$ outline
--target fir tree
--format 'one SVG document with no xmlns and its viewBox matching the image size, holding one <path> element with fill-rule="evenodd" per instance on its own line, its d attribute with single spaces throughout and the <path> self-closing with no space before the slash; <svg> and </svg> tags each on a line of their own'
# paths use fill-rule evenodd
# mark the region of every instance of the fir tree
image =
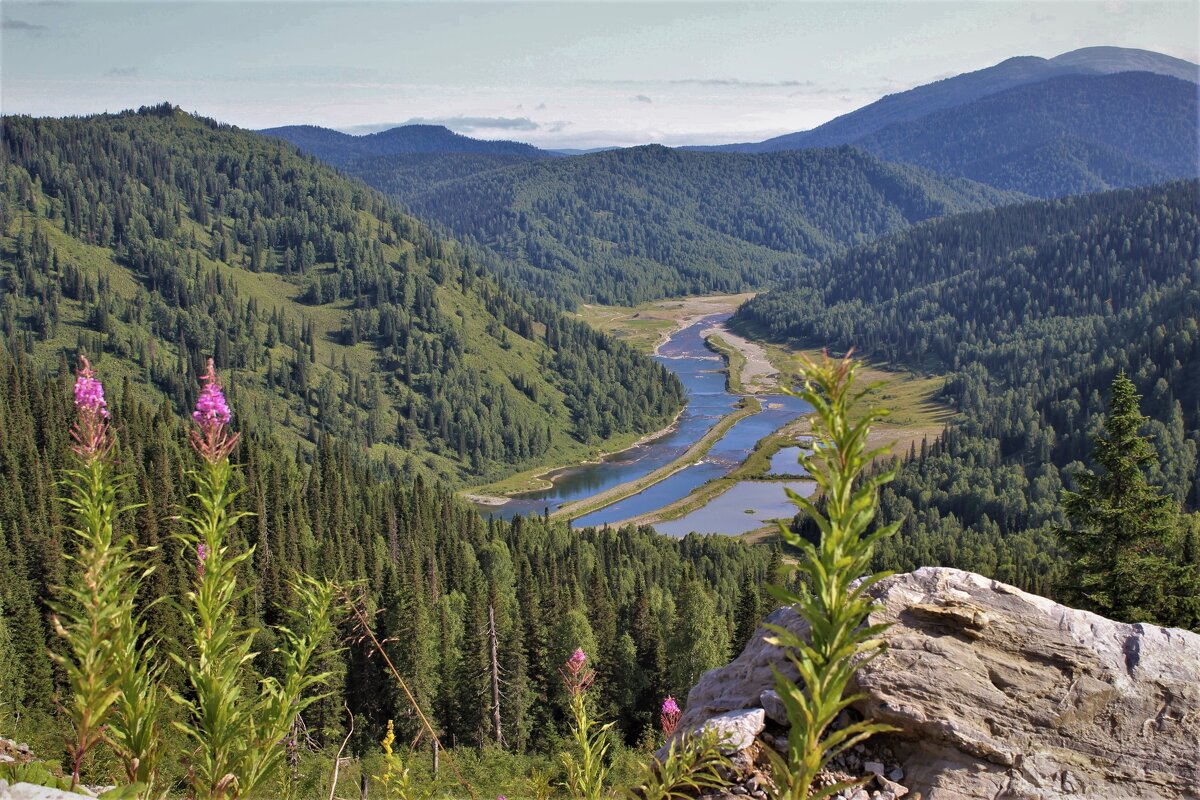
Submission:
<svg viewBox="0 0 1200 800">
<path fill-rule="evenodd" d="M 1182 562 L 1184 540 L 1179 507 L 1173 496 L 1147 481 L 1146 473 L 1156 465 L 1157 456 L 1149 438 L 1140 433 L 1148 420 L 1140 412 L 1135 386 L 1122 369 L 1113 380 L 1108 413 L 1102 433 L 1096 436 L 1092 458 L 1102 472 L 1084 471 L 1075 476 L 1078 491 L 1063 491 L 1063 504 L 1074 528 L 1060 529 L 1059 534 L 1074 557 L 1063 592 L 1072 600 L 1107 617 L 1132 622 L 1150 621 L 1170 625 L 1196 625 L 1198 602 L 1195 568 Z"/>
</svg>

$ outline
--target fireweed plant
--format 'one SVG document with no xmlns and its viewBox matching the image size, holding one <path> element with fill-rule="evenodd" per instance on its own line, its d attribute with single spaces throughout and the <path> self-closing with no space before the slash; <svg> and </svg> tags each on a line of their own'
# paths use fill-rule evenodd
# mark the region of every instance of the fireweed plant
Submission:
<svg viewBox="0 0 1200 800">
<path fill-rule="evenodd" d="M 681 800 L 695 796 L 704 790 L 723 786 L 721 772 L 731 764 L 722 751 L 722 742 L 712 729 L 670 739 L 675 733 L 682 712 L 673 697 L 666 697 L 660 715 L 664 735 L 670 740 L 664 760 L 655 759 L 642 767 L 641 784 L 632 788 L 616 787 L 613 793 L 631 800 Z M 578 647 L 560 670 L 568 694 L 572 716 L 571 735 L 574 740 L 576 753 L 563 753 L 561 757 L 567 776 L 564 786 L 574 800 L 598 800 L 606 796 L 605 783 L 607 772 L 608 733 L 613 723 L 600 724 L 589 715 L 587 692 L 595 678 L 595 671 L 586 665 L 587 655 Z"/>
<path fill-rule="evenodd" d="M 121 760 L 128 782 L 146 794 L 151 793 L 157 759 L 156 726 L 161 705 L 153 648 L 146 638 L 145 625 L 134 604 L 140 582 L 150 571 L 139 571 L 132 537 L 115 533 L 114 524 L 117 516 L 133 507 L 117 505 L 121 479 L 113 473 L 110 462 L 113 442 L 104 390 L 86 358 L 82 358 L 74 386 L 75 421 L 70 431 L 77 464 L 66 471 L 64 482 L 68 494 L 63 500 L 75 523 L 69 530 L 77 544 L 77 551 L 68 557 L 75 566 L 75 580 L 59 590 L 62 601 L 54 606 L 53 627 L 65 643 L 65 654 L 51 654 L 66 674 L 70 695 L 64 707 L 73 729 L 67 749 L 70 759 L 72 788 L 79 785 L 83 759 L 99 744 L 108 742 Z"/>
<path fill-rule="evenodd" d="M 899 523 L 870 529 L 877 510 L 877 490 L 894 478 L 894 470 L 866 474 L 871 461 L 890 449 L 866 450 L 870 426 L 886 417 L 886 411 L 874 408 L 859 410 L 865 395 L 875 388 L 853 389 L 857 366 L 848 356 L 836 361 L 825 355 L 820 363 L 805 359 L 802 390 L 793 393 L 814 407 L 814 448 L 801 462 L 820 487 L 824 512 L 813 502 L 789 490 L 790 499 L 813 519 L 822 536 L 816 546 L 780 523 L 782 538 L 803 553 L 798 569 L 808 586 L 798 591 L 782 586 L 771 586 L 773 596 L 794 608 L 809 625 L 808 639 L 780 626 L 769 626 L 774 633 L 766 641 L 783 648 L 800 678 L 798 683 L 775 669 L 776 688 L 786 708 L 790 726 L 787 759 L 767 749 L 774 763 L 777 786 L 773 795 L 780 800 L 825 799 L 861 782 L 851 781 L 813 789 L 814 779 L 834 756 L 875 734 L 895 728 L 863 719 L 836 730 L 830 730 L 838 715 L 862 695 L 847 695 L 847 687 L 855 672 L 884 651 L 881 635 L 888 626 L 865 623 L 873 605 L 867 591 L 889 573 L 867 574 L 876 542 L 894 533 Z"/>
<path fill-rule="evenodd" d="M 608 748 L 607 734 L 614 723 L 600 724 L 588 715 L 587 691 L 596 677 L 596 672 L 586 665 L 587 656 L 582 648 L 578 648 L 559 670 L 567 690 L 572 718 L 571 733 L 576 745 L 577 754 L 563 753 L 562 758 L 567 777 L 565 786 L 575 800 L 599 800 L 603 794 L 607 767 L 604 763 Z"/>
<path fill-rule="evenodd" d="M 714 728 L 706 728 L 699 731 L 675 736 L 682 712 L 673 696 L 668 696 L 663 701 L 660 711 L 661 733 L 667 741 L 665 756 L 661 761 L 657 759 L 642 767 L 641 784 L 622 793 L 629 800 L 683 800 L 699 796 L 707 790 L 725 786 L 721 774 L 731 766 L 722 749 L 723 743 Z"/>
<path fill-rule="evenodd" d="M 237 572 L 253 553 L 252 547 L 236 553 L 231 536 L 237 522 L 249 514 L 232 509 L 237 492 L 230 486 L 233 469 L 229 458 L 240 436 L 230 430 L 231 414 L 210 358 L 202 392 L 196 404 L 191 444 L 201 458 L 200 468 L 190 473 L 194 486 L 192 507 L 184 514 L 185 530 L 179 535 L 195 564 L 195 576 L 182 613 L 190 630 L 189 653 L 172 656 L 186 676 L 187 691 L 171 697 L 185 712 L 185 720 L 174 724 L 196 744 L 187 760 L 191 796 L 197 800 L 242 798 L 262 795 L 285 756 L 284 743 L 298 714 L 321 696 L 317 692 L 328 680 L 328 673 L 313 674 L 318 648 L 332 632 L 331 613 L 334 595 L 333 584 L 302 576 L 293 581 L 295 627 L 276 628 L 283 645 L 277 650 L 284 666 L 282 678 L 260 678 L 258 697 L 245 697 L 245 687 L 251 684 L 254 630 L 238 626 L 237 605 L 249 589 L 238 586 Z"/>
</svg>

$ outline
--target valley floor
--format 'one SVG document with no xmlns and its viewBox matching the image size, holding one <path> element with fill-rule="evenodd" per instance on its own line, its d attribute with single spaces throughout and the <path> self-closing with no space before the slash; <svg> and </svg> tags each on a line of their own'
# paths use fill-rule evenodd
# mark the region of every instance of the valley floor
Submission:
<svg viewBox="0 0 1200 800">
<path fill-rule="evenodd" d="M 647 475 L 562 506 L 551 514 L 558 518 L 578 518 L 644 491 L 704 457 L 711 445 L 741 419 L 756 412 L 762 406 L 756 396 L 777 393 L 797 383 L 803 357 L 819 358 L 817 350 L 804 351 L 758 340 L 732 331 L 722 322 L 700 332 L 712 349 L 725 357 L 729 392 L 746 396 L 746 401 L 726 416 L 677 459 Z M 952 416 L 949 410 L 934 400 L 943 378 L 893 370 L 882 364 L 866 364 L 861 371 L 861 382 L 879 384 L 875 400 L 892 411 L 886 423 L 878 425 L 871 435 L 871 447 L 891 447 L 890 452 L 901 455 L 923 439 L 935 437 Z M 748 293 L 672 299 L 631 307 L 584 305 L 577 316 L 591 325 L 623 339 L 646 352 L 657 353 L 673 334 L 708 316 L 729 312 L 753 295 Z M 811 423 L 806 416 L 787 424 L 757 442 L 751 455 L 730 473 L 706 482 L 687 495 L 656 510 L 614 524 L 654 525 L 683 518 L 711 504 L 742 482 L 757 481 L 782 484 L 791 479 L 772 473 L 771 460 L 781 450 L 807 441 Z M 484 506 L 503 506 L 508 496 L 550 485 L 546 477 L 555 470 L 544 468 L 530 471 L 464 494 L 465 498 Z M 755 541 L 773 537 L 774 527 L 768 524 L 743 535 Z M 669 428 L 641 439 L 642 443 L 668 432 Z"/>
</svg>

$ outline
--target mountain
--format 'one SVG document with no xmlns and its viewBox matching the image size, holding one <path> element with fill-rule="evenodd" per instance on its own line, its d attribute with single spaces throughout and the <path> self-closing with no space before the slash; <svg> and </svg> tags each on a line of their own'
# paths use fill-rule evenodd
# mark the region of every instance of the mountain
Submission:
<svg viewBox="0 0 1200 800">
<path fill-rule="evenodd" d="M 512 141 L 493 141 L 473 139 L 437 125 L 415 124 L 400 126 L 372 134 L 355 136 L 322 127 L 301 125 L 272 128 L 258 131 L 263 134 L 285 140 L 325 162 L 340 166 L 358 159 L 411 154 L 468 154 L 528 159 L 551 158 L 553 154 L 530 145 Z"/>
<path fill-rule="evenodd" d="M 630 437 L 665 426 L 682 404 L 682 386 L 663 367 L 523 292 L 499 287 L 457 243 L 438 236 L 364 186 L 302 156 L 285 142 L 189 116 L 165 105 L 122 114 L 66 119 L 4 118 L 0 154 L 5 192 L 0 195 L 0 328 L 11 347 L 25 351 L 42 370 L 53 370 L 85 351 L 113 382 L 126 379 L 140 396 L 170 401 L 180 413 L 195 399 L 195 376 L 210 354 L 228 380 L 243 430 L 269 429 L 302 447 L 330 437 L 369 454 L 373 462 L 454 482 L 482 482 L 524 467 L 577 461 L 612 436 Z"/>
<path fill-rule="evenodd" d="M 1200 328 L 1200 180 L 1003 207 L 924 223 L 894 237 L 847 251 L 798 276 L 789 287 L 759 295 L 736 312 L 735 323 L 746 333 L 840 351 L 853 347 L 859 355 L 947 375 L 942 399 L 959 414 L 941 438 L 909 453 L 894 483 L 881 493 L 882 522 L 903 521 L 899 536 L 880 545 L 877 567 L 900 571 L 934 563 L 985 572 L 999 579 L 1047 589 L 1056 581 L 1056 545 L 1050 527 L 1064 523 L 1058 493 L 1090 455 L 1111 380 L 1123 368 L 1136 384 L 1158 456 L 1149 478 L 1190 509 L 1200 506 Z"/>
<path fill-rule="evenodd" d="M 888 96 L 809 131 L 787 134 L 761 142 L 715 146 L 708 149 L 742 152 L 768 152 L 798 148 L 825 147 L 856 142 L 893 124 L 915 120 L 936 112 L 957 107 L 1012 88 L 1068 75 L 1098 75 L 1132 71 L 1153 73 L 1195 83 L 1200 82 L 1200 66 L 1184 60 L 1145 50 L 1111 47 L 1091 47 L 1068 52 L 1050 59 L 1031 56 L 1014 57 L 992 67 L 951 77 Z"/>
<path fill-rule="evenodd" d="M 1004 189 L 1047 197 L 1150 184 L 1200 175 L 1200 135 L 1197 85 L 1172 77 L 1136 72 L 1097 76 L 1065 76 L 1010 89 L 958 107 L 888 126 L 859 140 L 854 144 L 886 160 L 918 165 L 942 174 L 964 177 Z"/>
<path fill-rule="evenodd" d="M 1021 197 L 962 180 L 939 178 L 923 170 L 889 164 L 850 148 L 760 155 L 697 153 L 647 146 L 574 157 L 502 165 L 457 178 L 440 157 L 420 171 L 409 162 L 394 168 L 387 160 L 355 163 L 347 171 L 394 197 L 421 218 L 436 222 L 457 236 L 486 248 L 507 278 L 555 298 L 631 304 L 665 296 L 758 288 L 814 260 L 935 216 L 1012 201 Z"/>
</svg>

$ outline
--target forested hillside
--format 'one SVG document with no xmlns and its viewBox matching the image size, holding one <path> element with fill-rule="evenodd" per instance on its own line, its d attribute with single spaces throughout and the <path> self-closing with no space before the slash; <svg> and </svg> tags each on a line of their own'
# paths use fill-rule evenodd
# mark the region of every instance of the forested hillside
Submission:
<svg viewBox="0 0 1200 800">
<path fill-rule="evenodd" d="M 26 352 L 39 368 L 52 370 L 84 351 L 114 380 L 123 377 L 147 400 L 165 398 L 179 411 L 195 397 L 194 376 L 210 354 L 226 375 L 244 429 L 271 428 L 291 442 L 314 443 L 326 435 L 388 467 L 454 481 L 492 479 L 525 465 L 576 460 L 605 438 L 655 430 L 671 419 L 683 400 L 677 379 L 632 349 L 564 316 L 553 306 L 514 288 L 501 288 L 461 249 L 388 204 L 381 196 L 300 155 L 288 144 L 182 114 L 166 105 L 133 113 L 68 119 L 5 118 L 0 153 L 4 191 L 0 196 L 0 329 L 12 349 Z"/>
<path fill-rule="evenodd" d="M 790 288 L 757 297 L 738 312 L 735 323 L 773 338 L 842 350 L 853 347 L 862 355 L 949 373 L 943 397 L 962 413 L 940 441 L 914 451 L 882 498 L 885 519 L 904 519 L 901 535 L 883 548 L 882 563 L 901 570 L 924 564 L 958 565 L 1047 593 L 1056 567 L 1053 541 L 1043 526 L 1063 523 L 1057 498 L 1070 473 L 1089 456 L 1107 388 L 1121 367 L 1136 382 L 1160 459 L 1150 478 L 1194 510 L 1198 499 L 1197 447 L 1200 432 L 1200 184 L 1192 181 L 990 210 L 923 224 L 905 233 L 830 260 Z"/>
<path fill-rule="evenodd" d="M 455 133 L 440 125 L 414 124 L 399 126 L 375 133 L 359 136 L 350 135 L 331 129 L 308 125 L 287 126 L 262 130 L 260 133 L 282 139 L 328 163 L 340 165 L 363 159 L 421 153 L 426 154 L 442 153 L 469 154 L 526 159 L 549 158 L 554 154 L 520 142 L 479 140 Z"/>
<path fill-rule="evenodd" d="M 831 147 L 860 141 L 890 126 L 916 120 L 944 111 L 968 105 L 983 98 L 1015 88 L 1070 75 L 1104 75 L 1133 72 L 1151 73 L 1194 83 L 1200 80 L 1200 67 L 1185 60 L 1143 49 L 1104 46 L 1077 49 L 1048 59 L 1035 56 L 1017 56 L 990 67 L 945 78 L 904 91 L 887 95 L 861 108 L 838 117 L 811 130 L 782 135 L 762 142 L 714 146 L 706 149 L 742 152 L 768 152 L 805 148 Z"/>
<path fill-rule="evenodd" d="M 854 142 L 882 159 L 918 165 L 942 174 L 961 176 L 993 186 L 1047 198 L 1200 176 L 1197 84 L 1144 71 L 1103 76 L 1066 76 L 1015 88 L 958 107 L 887 127 Z"/>
<path fill-rule="evenodd" d="M 412 163 L 387 159 L 355 163 L 349 171 L 404 203 L 415 215 L 434 221 L 497 255 L 504 273 L 543 294 L 575 302 L 579 300 L 631 304 L 666 296 L 759 288 L 850 245 L 867 241 L 931 217 L 1013 201 L 1018 196 L 957 179 L 941 179 L 921 170 L 886 164 L 850 148 L 754 156 L 691 152 L 648 146 L 476 171 L 474 175 L 449 180 L 437 170 L 414 170 Z"/>
<path fill-rule="evenodd" d="M 723 537 L 668 539 L 649 530 L 577 531 L 536 518 L 486 522 L 443 487 L 422 481 L 377 480 L 351 444 L 323 440 L 311 464 L 268 431 L 245 435 L 236 452 L 237 508 L 255 514 L 237 527 L 236 552 L 254 546 L 253 558 L 240 567 L 241 585 L 255 588 L 238 602 L 241 625 L 283 624 L 295 601 L 289 583 L 297 573 L 332 578 L 361 596 L 374 630 L 445 743 L 474 746 L 494 739 L 487 618 L 490 605 L 495 615 L 498 666 L 505 684 L 500 710 L 505 747 L 518 753 L 552 747 L 565 715 L 565 696 L 557 669 L 576 646 L 584 647 L 597 664 L 599 709 L 633 742 L 652 721 L 664 693 L 682 695 L 703 670 L 725 663 L 745 622 L 736 609 L 755 614 L 771 554 Z M 27 355 L 0 353 L 0 686 L 0 716 L 9 735 L 29 736 L 42 754 L 53 757 L 62 741 L 55 698 L 63 677 L 45 653 L 64 644 L 49 631 L 48 607 L 67 578 L 74 541 L 62 529 L 67 513 L 60 501 L 62 469 L 72 463 L 70 376 L 39 378 Z M 165 403 L 149 404 L 102 368 L 98 377 L 109 380 L 108 404 L 117 442 L 112 458 L 125 477 L 120 502 L 145 503 L 119 519 L 117 533 L 130 532 L 154 571 L 141 587 L 146 601 L 183 596 L 194 577 L 196 555 L 175 538 L 191 484 L 183 474 L 196 463 L 187 441 L 188 427 Z M 348 648 L 332 657 L 333 693 L 303 715 L 314 745 L 337 747 L 347 730 L 346 702 L 355 718 L 354 752 L 375 752 L 389 718 L 406 747 L 419 730 L 414 710 L 351 618 L 342 620 L 337 638 Z M 178 603 L 157 602 L 148 607 L 148 628 L 156 640 L 171 648 L 185 636 Z M 270 675 L 279 670 L 273 634 L 263 631 L 256 637 L 257 664 Z M 171 763 L 188 744 L 170 739 Z M 181 675 L 172 669 L 167 684 L 180 688 Z M 745 585 L 756 594 L 750 604 L 742 596 Z"/>
</svg>

